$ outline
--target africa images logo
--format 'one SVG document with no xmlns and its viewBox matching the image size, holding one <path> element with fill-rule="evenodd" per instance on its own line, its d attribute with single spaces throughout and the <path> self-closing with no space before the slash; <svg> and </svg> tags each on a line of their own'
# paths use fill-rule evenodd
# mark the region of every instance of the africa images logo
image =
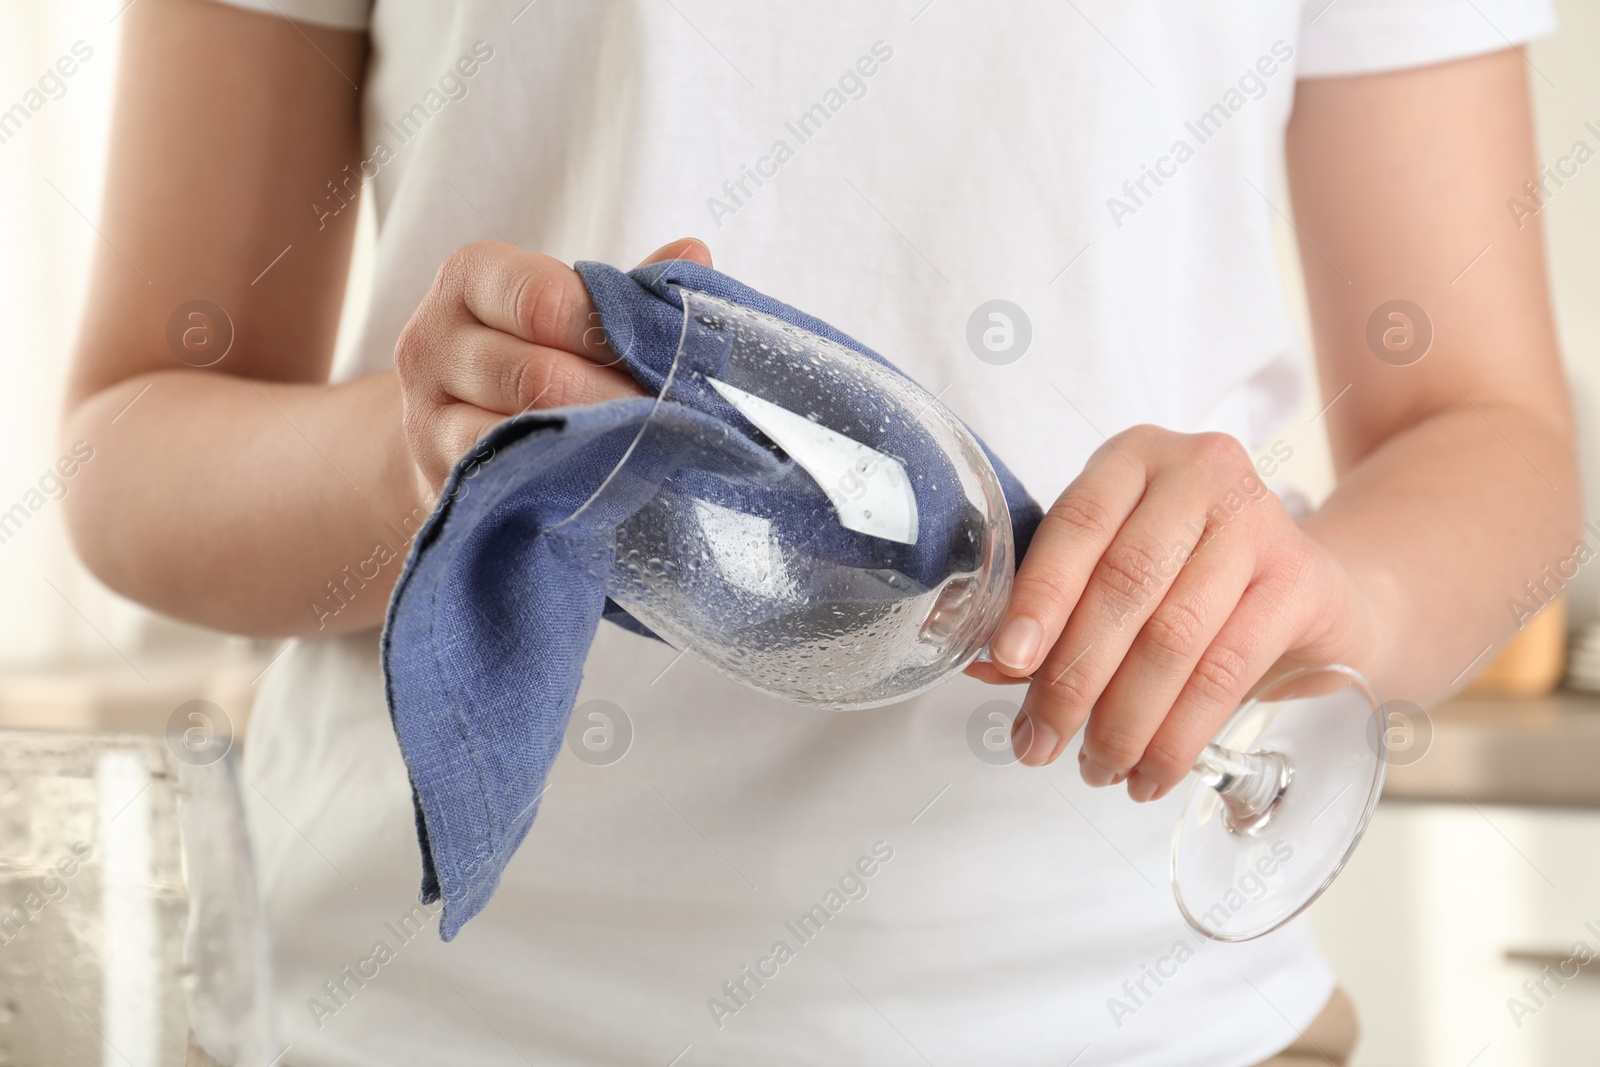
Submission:
<svg viewBox="0 0 1600 1067">
<path fill-rule="evenodd" d="M 706 1002 L 711 1020 L 720 1031 L 729 1019 L 742 1011 L 769 982 L 779 976 L 781 968 L 797 957 L 798 951 L 817 937 L 825 926 L 849 904 L 865 899 L 870 891 L 870 882 L 895 855 L 895 850 L 887 841 L 879 840 L 871 846 L 870 855 L 861 855 L 811 907 L 782 925 L 788 936 L 774 941 L 767 953 L 750 965 L 743 965 L 733 977 L 723 983 L 722 996 L 710 996 Z"/>
<path fill-rule="evenodd" d="M 1246 69 L 1218 100 L 1194 119 L 1184 123 L 1185 136 L 1176 137 L 1167 153 L 1157 158 L 1153 164 L 1142 164 L 1138 176 L 1124 181 L 1121 191 L 1124 197 L 1112 196 L 1107 199 L 1106 206 L 1116 228 L 1120 229 L 1127 217 L 1135 214 L 1151 200 L 1167 181 L 1177 177 L 1180 167 L 1196 157 L 1199 148 L 1222 132 L 1229 120 L 1249 103 L 1263 99 L 1269 92 L 1268 80 L 1294 57 L 1294 48 L 1282 39 L 1271 44 L 1269 54 L 1261 55 L 1253 66 Z"/>
<path fill-rule="evenodd" d="M 766 152 L 752 164 L 742 164 L 738 175 L 723 182 L 721 192 L 725 195 L 707 197 L 706 205 L 712 222 L 721 230 L 725 219 L 733 216 L 746 205 L 766 182 L 777 177 L 780 168 L 795 158 L 797 149 L 816 137 L 828 122 L 851 102 L 861 100 L 868 93 L 868 82 L 894 55 L 894 49 L 882 39 L 873 43 L 868 54 L 863 55 L 840 75 L 835 84 L 826 89 L 819 100 L 804 110 L 794 120 L 783 123 L 787 136 L 778 136 Z"/>
</svg>

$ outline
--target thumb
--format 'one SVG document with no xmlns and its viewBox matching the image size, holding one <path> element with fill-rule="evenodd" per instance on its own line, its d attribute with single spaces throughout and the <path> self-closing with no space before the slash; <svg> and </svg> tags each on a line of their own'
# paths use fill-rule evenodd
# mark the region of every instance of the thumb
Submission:
<svg viewBox="0 0 1600 1067">
<path fill-rule="evenodd" d="M 641 262 L 640 266 L 676 259 L 688 260 L 707 267 L 712 267 L 712 258 L 708 247 L 701 241 L 695 238 L 683 238 L 664 245 Z"/>
</svg>

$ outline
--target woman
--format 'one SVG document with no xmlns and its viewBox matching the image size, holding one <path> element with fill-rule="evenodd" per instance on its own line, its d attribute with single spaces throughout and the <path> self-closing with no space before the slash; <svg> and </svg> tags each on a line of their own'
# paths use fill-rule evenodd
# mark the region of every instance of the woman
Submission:
<svg viewBox="0 0 1600 1067">
<path fill-rule="evenodd" d="M 100 256 L 83 327 L 64 432 L 97 448 L 69 505 L 79 552 L 110 586 L 161 611 L 232 632 L 300 637 L 263 680 L 245 756 L 288 1064 L 502 1063 L 1243 1064 L 1343 1057 L 1355 1027 L 1304 924 L 1249 945 L 1203 945 L 1181 922 L 1163 878 L 1177 782 L 1232 706 L 1276 663 L 1354 664 L 1392 698 L 1436 699 L 1513 630 L 1504 601 L 1570 546 L 1577 510 L 1571 421 L 1546 296 L 1538 219 L 1509 220 L 1504 205 L 1536 172 L 1521 44 L 1553 24 L 1544 0 L 1141 4 L 721 5 L 681 2 L 314 0 L 146 0 L 128 10 Z M 621 708 L 637 741 L 618 762 L 561 759 L 537 821 L 488 908 L 448 945 L 425 933 L 407 777 L 385 714 L 375 633 L 409 538 L 457 457 L 504 416 L 627 393 L 570 260 L 625 262 L 683 232 L 653 255 L 707 261 L 869 342 L 950 403 L 1052 509 L 1022 568 L 991 668 L 896 707 L 840 716 L 776 705 L 614 627 L 596 639 L 582 696 Z M 1339 487 L 1318 512 L 1298 520 L 1254 479 L 1303 461 L 1277 435 L 1299 409 L 1306 383 L 1270 240 L 1285 157 Z M 347 361 L 331 366 L 359 198 L 376 206 L 375 278 Z M 1024 681 L 1016 767 L 975 760 L 964 738 L 976 708 L 1013 692 L 980 684 Z M 803 940 L 785 926 L 835 889 L 849 902 Z"/>
</svg>

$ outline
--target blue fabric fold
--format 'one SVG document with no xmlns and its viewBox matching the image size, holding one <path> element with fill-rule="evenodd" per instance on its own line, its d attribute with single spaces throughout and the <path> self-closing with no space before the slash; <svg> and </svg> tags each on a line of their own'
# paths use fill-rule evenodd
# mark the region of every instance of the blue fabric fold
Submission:
<svg viewBox="0 0 1600 1067">
<path fill-rule="evenodd" d="M 650 632 L 607 599 L 602 580 L 576 561 L 558 526 L 591 499 L 651 417 L 652 439 L 678 442 L 644 459 L 666 475 L 703 479 L 709 493 L 734 483 L 745 493 L 789 463 L 713 391 L 675 391 L 672 404 L 644 398 L 524 414 L 496 426 L 454 469 L 430 518 L 418 533 L 389 605 L 381 650 L 389 710 L 412 783 L 422 863 L 421 901 L 444 900 L 439 932 L 448 941 L 488 903 L 510 858 L 532 826 L 549 771 L 561 747 L 590 646 L 602 617 L 646 636 Z M 622 272 L 600 263 L 577 263 L 620 364 L 652 394 L 660 391 L 679 348 L 685 314 L 676 287 L 699 291 L 783 320 L 891 366 L 869 349 L 826 323 L 773 300 L 712 269 L 682 260 Z M 919 546 L 893 546 L 892 565 L 914 579 L 948 553 L 948 540 L 963 536 L 958 509 L 931 507 L 923 510 L 937 524 L 919 534 Z M 1041 516 L 1040 509 L 1005 466 L 985 447 L 1005 493 L 1020 560 Z M 826 557 L 849 561 L 867 552 L 881 565 L 886 543 L 798 514 L 829 538 Z M 626 521 L 629 501 L 608 498 L 606 514 L 585 514 L 589 530 Z M 707 428 L 732 431 L 718 450 L 694 446 Z M 709 349 L 684 353 L 714 374 L 718 352 Z M 938 486 L 917 485 L 919 501 Z M 647 478 L 635 507 L 649 498 Z"/>
</svg>

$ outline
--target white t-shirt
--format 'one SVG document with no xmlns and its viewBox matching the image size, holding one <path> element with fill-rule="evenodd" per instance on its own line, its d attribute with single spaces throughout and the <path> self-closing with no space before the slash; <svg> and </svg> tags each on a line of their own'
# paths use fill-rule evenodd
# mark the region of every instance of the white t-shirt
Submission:
<svg viewBox="0 0 1600 1067">
<path fill-rule="evenodd" d="M 705 0 L 380 0 L 238 0 L 265 11 L 371 30 L 373 49 L 364 99 L 366 160 L 350 174 L 378 206 L 375 282 L 348 377 L 380 370 L 442 259 L 468 241 L 499 238 L 559 257 L 627 265 L 679 235 L 706 237 L 722 270 L 843 328 L 895 361 L 969 421 L 1043 502 L 1054 498 L 1107 435 L 1136 423 L 1226 431 L 1259 446 L 1298 409 L 1306 376 L 1269 241 L 1283 136 L 1297 77 L 1396 68 L 1501 49 L 1553 26 L 1547 0 L 1219 0 L 979 4 L 966 0 L 715 4 Z M 407 778 L 385 711 L 374 634 L 301 642 L 267 675 L 251 726 L 246 763 L 289 1065 L 642 1064 L 1241 1065 L 1272 1055 L 1323 1007 L 1334 980 L 1302 923 L 1249 945 L 1206 944 L 1182 923 L 1166 878 L 1176 798 L 1145 806 L 1080 784 L 1073 751 L 1048 770 L 988 764 L 967 740 L 976 708 L 1020 695 L 960 679 L 897 707 L 839 714 L 786 706 L 738 687 L 661 645 L 603 625 L 578 700 L 608 700 L 625 711 L 634 739 L 621 761 L 599 767 L 562 753 L 538 819 L 488 908 L 447 945 L 415 903 L 420 867 Z M 1024 309 L 1032 342 L 1012 363 L 979 360 L 966 340 L 973 311 L 997 298 Z M 820 903 L 826 924 L 795 925 Z"/>
</svg>

